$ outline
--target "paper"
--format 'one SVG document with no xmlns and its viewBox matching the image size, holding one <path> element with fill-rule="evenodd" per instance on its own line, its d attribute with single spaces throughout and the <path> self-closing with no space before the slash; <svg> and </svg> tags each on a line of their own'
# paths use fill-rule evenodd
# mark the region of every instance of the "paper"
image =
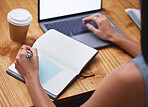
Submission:
<svg viewBox="0 0 148 107">
<path fill-rule="evenodd" d="M 52 61 L 59 67 L 60 67 L 64 72 L 66 68 L 67 69 L 71 70 L 73 72 L 77 72 L 78 75 L 80 72 L 90 59 L 98 52 L 97 50 L 90 47 L 75 40 L 57 31 L 52 29 L 47 32 L 38 39 L 36 41 L 33 46 L 33 47 L 38 49 L 39 56 L 49 56 L 51 60 Z"/>
<path fill-rule="evenodd" d="M 60 72 L 63 70 L 57 66 L 57 65 L 50 61 L 47 57 L 43 56 L 42 55 L 39 59 L 39 78 L 42 85 L 43 83 L 43 85 L 53 78 L 55 76 Z"/>
</svg>

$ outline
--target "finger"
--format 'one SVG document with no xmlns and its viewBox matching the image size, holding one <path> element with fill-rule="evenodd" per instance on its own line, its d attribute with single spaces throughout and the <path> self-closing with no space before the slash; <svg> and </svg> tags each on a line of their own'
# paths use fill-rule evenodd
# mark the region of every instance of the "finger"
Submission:
<svg viewBox="0 0 148 107">
<path fill-rule="evenodd" d="M 82 19 L 82 22 L 85 24 L 91 21 L 90 17 L 84 17 L 86 18 Z"/>
<path fill-rule="evenodd" d="M 104 15 L 101 16 L 106 19 L 106 16 Z"/>
<path fill-rule="evenodd" d="M 19 49 L 18 55 L 17 53 L 16 59 L 19 58 L 26 58 L 26 56 L 28 53 L 26 49 L 21 49 L 20 51 Z"/>
<path fill-rule="evenodd" d="M 31 47 L 27 45 L 23 45 L 20 49 L 19 52 L 23 50 L 30 50 Z"/>
<path fill-rule="evenodd" d="M 97 17 L 87 17 L 83 19 L 83 23 L 85 24 L 91 21 L 94 21 L 95 22 Z"/>
<path fill-rule="evenodd" d="M 95 19 L 102 16 L 102 14 L 98 13 L 96 14 L 94 14 L 90 16 L 83 19 L 82 20 L 84 24 L 89 23 L 87 22 L 94 21 L 95 22 L 97 20 Z"/>
<path fill-rule="evenodd" d="M 26 56 L 28 52 L 27 51 L 26 49 L 22 49 L 20 53 L 22 55 Z"/>
<path fill-rule="evenodd" d="M 98 17 L 103 15 L 101 13 L 97 13 L 90 16 L 91 17 Z"/>
<path fill-rule="evenodd" d="M 31 48 L 30 50 L 32 51 L 33 55 L 34 55 L 38 56 L 38 52 L 36 48 Z"/>
<path fill-rule="evenodd" d="M 94 23 L 97 17 L 93 16 L 89 16 L 91 17 L 87 17 L 83 19 L 83 23 L 85 24 L 91 21 L 94 21 Z"/>
<path fill-rule="evenodd" d="M 23 45 L 20 49 L 20 50 L 25 49 L 26 50 L 30 50 L 31 47 L 27 45 Z"/>
<path fill-rule="evenodd" d="M 86 18 L 82 19 L 83 23 L 85 24 L 91 21 L 93 21 L 93 18 L 98 16 L 96 15 L 98 14 L 94 14 L 88 17 L 84 17 Z"/>
<path fill-rule="evenodd" d="M 87 25 L 88 29 L 92 31 L 93 33 L 97 34 L 98 33 L 98 29 L 93 26 L 94 25 L 88 24 Z"/>
<path fill-rule="evenodd" d="M 23 45 L 22 48 L 26 49 L 26 50 L 31 48 L 31 46 L 25 45 Z"/>
</svg>

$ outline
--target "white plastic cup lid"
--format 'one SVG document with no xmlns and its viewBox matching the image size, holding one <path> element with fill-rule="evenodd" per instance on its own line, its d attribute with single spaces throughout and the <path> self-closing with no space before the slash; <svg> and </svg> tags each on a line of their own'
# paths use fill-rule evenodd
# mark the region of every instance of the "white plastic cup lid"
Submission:
<svg viewBox="0 0 148 107">
<path fill-rule="evenodd" d="M 24 26 L 29 25 L 32 21 L 32 16 L 29 11 L 28 11 L 24 9 L 16 8 L 18 9 L 14 9 L 9 12 L 7 16 L 7 20 L 12 24 L 18 26 Z"/>
</svg>

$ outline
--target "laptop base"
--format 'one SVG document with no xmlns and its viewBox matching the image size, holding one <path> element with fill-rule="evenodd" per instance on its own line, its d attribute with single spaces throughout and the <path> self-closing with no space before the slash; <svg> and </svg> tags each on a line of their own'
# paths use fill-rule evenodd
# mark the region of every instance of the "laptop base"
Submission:
<svg viewBox="0 0 148 107">
<path fill-rule="evenodd" d="M 89 33 L 84 33 L 76 35 L 70 36 L 72 38 L 89 46 L 97 49 L 100 48 L 105 47 L 111 44 L 110 42 L 106 41 L 103 40 L 91 32 L 87 32 Z M 53 20 L 49 21 L 49 20 L 42 22 L 39 23 L 44 32 L 48 31 L 48 30 L 45 26 L 45 24 L 57 22 L 58 21 L 67 20 L 71 18 L 75 18 L 79 17 L 77 18 L 83 17 L 87 17 L 91 15 L 91 14 L 100 13 L 104 15 L 106 15 L 101 11 L 93 13 L 90 14 L 86 14 L 78 16 L 74 16 L 67 18 L 59 19 L 55 20 L 51 21 Z M 126 37 L 119 29 L 116 25 L 112 23 L 112 21 L 108 18 L 109 21 L 115 30 L 117 32 L 125 36 Z"/>
</svg>

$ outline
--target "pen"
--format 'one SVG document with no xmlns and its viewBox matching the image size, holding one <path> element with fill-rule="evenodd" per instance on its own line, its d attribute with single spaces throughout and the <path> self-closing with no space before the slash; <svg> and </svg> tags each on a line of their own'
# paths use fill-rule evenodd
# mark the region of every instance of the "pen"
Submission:
<svg viewBox="0 0 148 107">
<path fill-rule="evenodd" d="M 28 50 L 26 50 L 27 52 L 26 58 L 29 58 L 33 56 L 33 55 L 32 51 Z"/>
</svg>

